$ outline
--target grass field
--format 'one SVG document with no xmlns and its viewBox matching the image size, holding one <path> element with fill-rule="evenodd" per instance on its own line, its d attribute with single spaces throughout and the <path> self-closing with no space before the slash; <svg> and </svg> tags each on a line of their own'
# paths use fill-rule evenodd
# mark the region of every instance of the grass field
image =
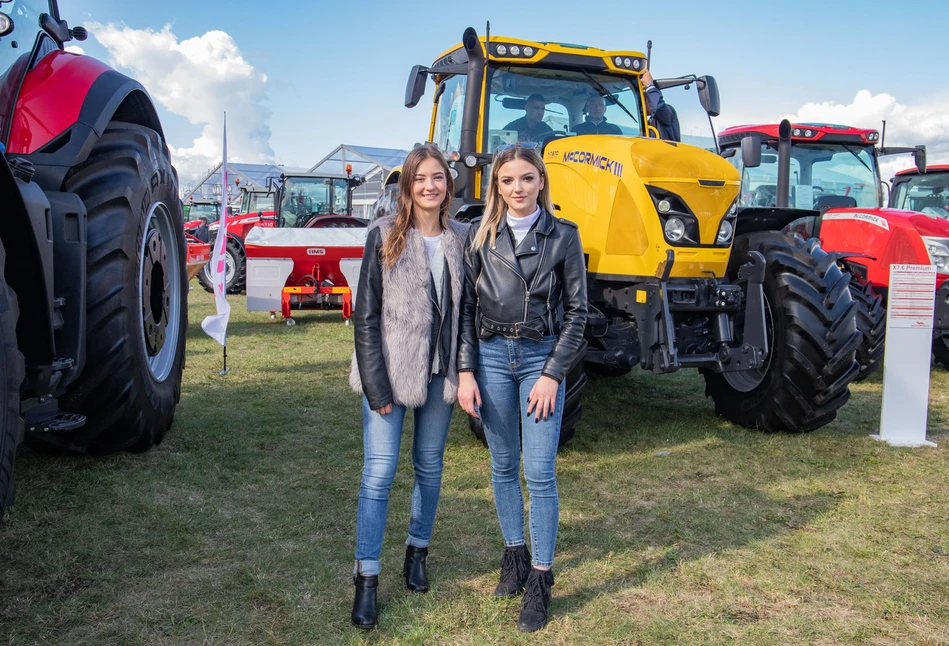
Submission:
<svg viewBox="0 0 949 646">
<path fill-rule="evenodd" d="M 949 434 L 949 372 L 934 368 L 930 401 L 930 438 L 941 443 L 938 449 L 895 449 L 867 438 L 877 427 L 881 394 L 880 377 L 853 387 L 853 397 L 833 425 L 803 436 L 765 435 L 732 426 L 715 417 L 699 376 L 691 371 L 663 377 L 637 372 L 625 378 L 592 382 L 585 399 L 585 416 L 576 437 L 559 458 L 561 517 L 551 624 L 540 635 L 524 636 L 513 629 L 519 602 L 492 599 L 502 545 L 490 490 L 488 457 L 457 410 L 448 442 L 444 486 L 429 561 L 433 587 L 429 595 L 411 596 L 399 577 L 412 480 L 407 440 L 392 495 L 380 586 L 381 628 L 365 635 L 349 626 L 356 501 L 361 467 L 360 402 L 346 384 L 353 337 L 338 313 L 301 313 L 295 328 L 245 310 L 243 297 L 233 297 L 228 352 L 232 372 L 221 378 L 221 348 L 201 332 L 199 322 L 213 307 L 212 297 L 196 286 L 192 292 L 187 364 L 175 425 L 163 444 L 144 454 L 95 459 L 50 458 L 24 449 L 17 459 L 18 498 L 0 531 L 0 638 L 11 644 L 233 644 L 422 643 L 811 644 L 949 644 Z"/>
</svg>

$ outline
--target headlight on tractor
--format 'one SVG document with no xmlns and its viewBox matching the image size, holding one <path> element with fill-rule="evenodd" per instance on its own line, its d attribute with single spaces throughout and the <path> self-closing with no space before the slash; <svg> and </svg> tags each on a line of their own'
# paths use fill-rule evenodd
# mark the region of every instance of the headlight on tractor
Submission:
<svg viewBox="0 0 949 646">
<path fill-rule="evenodd" d="M 661 223 L 666 241 L 672 244 L 683 245 L 695 245 L 699 243 L 699 232 L 698 221 L 683 199 L 674 193 L 654 186 L 646 186 L 647 190 L 652 198 Z"/>
<path fill-rule="evenodd" d="M 922 236 L 922 239 L 926 247 L 930 260 L 931 264 L 935 266 L 938 273 L 949 273 L 949 238 L 938 238 Z"/>
<path fill-rule="evenodd" d="M 727 245 L 731 240 L 734 232 L 734 228 L 731 221 L 727 219 L 724 219 L 721 224 L 716 239 L 716 244 Z"/>
<path fill-rule="evenodd" d="M 684 238 L 686 230 L 684 222 L 678 217 L 671 217 L 664 222 L 664 232 L 666 237 L 672 242 L 676 242 L 680 241 Z"/>
</svg>

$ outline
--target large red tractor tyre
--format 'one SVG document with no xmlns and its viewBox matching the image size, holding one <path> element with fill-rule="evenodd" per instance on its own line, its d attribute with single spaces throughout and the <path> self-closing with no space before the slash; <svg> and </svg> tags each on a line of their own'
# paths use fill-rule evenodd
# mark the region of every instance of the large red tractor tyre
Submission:
<svg viewBox="0 0 949 646">
<path fill-rule="evenodd" d="M 125 450 L 141 452 L 160 442 L 171 423 L 180 392 L 184 364 L 187 321 L 187 281 L 181 203 L 178 198 L 177 175 L 170 162 L 168 150 L 156 131 L 134 124 L 112 121 L 85 161 L 70 170 L 65 179 L 65 190 L 78 194 L 87 208 L 87 330 L 86 363 L 79 379 L 68 387 L 66 395 L 60 399 L 60 409 L 86 415 L 86 426 L 68 433 L 35 435 L 27 439 L 47 448 L 99 455 Z"/>
<path fill-rule="evenodd" d="M 884 346 L 886 326 L 886 310 L 883 304 L 881 295 L 875 292 L 869 283 L 857 283 L 852 279 L 850 287 L 851 296 L 857 305 L 856 321 L 858 330 L 862 333 L 863 339 L 857 349 L 856 358 L 860 367 L 855 381 L 862 381 L 878 369 L 882 365 L 884 354 Z"/>
<path fill-rule="evenodd" d="M 745 235 L 736 242 L 735 258 L 744 262 L 750 249 L 762 253 L 767 261 L 764 286 L 766 324 L 770 346 L 763 368 L 723 374 L 703 369 L 707 395 L 713 399 L 717 413 L 735 424 L 768 432 L 809 432 L 828 424 L 850 397 L 849 384 L 856 378 L 859 368 L 854 356 L 862 337 L 857 328 L 856 315 L 858 306 L 853 302 L 849 288 L 849 274 L 841 271 L 833 257 L 822 250 L 819 244 L 772 232 Z"/>
<path fill-rule="evenodd" d="M 227 293 L 239 293 L 244 289 L 246 280 L 246 256 L 238 240 L 228 237 L 225 250 L 225 288 Z M 213 282 L 210 274 L 212 262 L 208 262 L 198 274 L 198 280 L 205 290 L 213 293 Z"/>
<path fill-rule="evenodd" d="M 20 389 L 25 376 L 24 359 L 17 346 L 16 327 L 19 313 L 16 295 L 4 280 L 5 254 L 2 244 L 0 244 L 0 389 L 0 445 L 0 521 L 4 517 L 5 509 L 13 503 L 14 495 L 14 459 L 18 444 L 22 441 L 24 426 L 20 413 Z"/>
<path fill-rule="evenodd" d="M 580 349 L 574 359 L 566 376 L 566 388 L 559 443 L 558 447 L 562 447 L 574 437 L 577 425 L 582 415 L 582 394 L 588 380 L 584 367 L 584 361 L 587 350 L 587 343 L 584 339 Z M 480 419 L 468 416 L 470 430 L 483 445 L 487 446 L 483 424 Z"/>
</svg>

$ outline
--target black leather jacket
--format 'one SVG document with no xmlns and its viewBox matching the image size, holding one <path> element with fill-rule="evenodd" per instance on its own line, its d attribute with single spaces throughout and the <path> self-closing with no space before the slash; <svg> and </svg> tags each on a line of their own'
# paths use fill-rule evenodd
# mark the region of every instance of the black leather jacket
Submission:
<svg viewBox="0 0 949 646">
<path fill-rule="evenodd" d="M 382 347 L 382 302 L 383 298 L 381 249 L 382 237 L 379 228 L 372 228 L 368 234 L 359 279 L 356 301 L 353 312 L 355 349 L 362 387 L 372 409 L 382 408 L 393 401 L 391 382 Z M 446 260 L 443 275 L 441 303 L 437 300 L 433 282 L 429 280 L 427 294 L 427 305 L 432 308 L 432 320 L 428 346 L 428 366 L 432 365 L 437 342 L 440 350 L 438 374 L 447 375 L 447 365 L 451 350 L 451 336 L 454 332 L 450 319 L 452 295 L 449 267 Z M 426 306 L 419 293 L 418 307 Z M 386 295 L 390 298 L 407 297 L 404 295 Z M 431 381 L 432 373 L 426 378 Z"/>
<path fill-rule="evenodd" d="M 586 270 L 582 246 L 576 225 L 542 210 L 537 222 L 515 251 L 514 240 L 503 217 L 494 246 L 487 243 L 473 251 L 471 243 L 480 223 L 479 219 L 472 221 L 465 250 L 465 289 L 461 315 L 458 371 L 476 371 L 478 362 L 478 340 L 497 334 L 530 338 L 546 335 L 558 335 L 542 373 L 561 383 L 571 362 L 582 343 L 587 314 L 587 293 Z"/>
</svg>

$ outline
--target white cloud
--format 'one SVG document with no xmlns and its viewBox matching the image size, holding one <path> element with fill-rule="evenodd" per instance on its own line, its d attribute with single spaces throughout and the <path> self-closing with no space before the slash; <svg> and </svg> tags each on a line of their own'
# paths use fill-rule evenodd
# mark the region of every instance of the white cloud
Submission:
<svg viewBox="0 0 949 646">
<path fill-rule="evenodd" d="M 65 47 L 65 51 L 68 52 L 82 55 L 86 54 L 83 48 L 77 45 L 70 45 Z"/>
<path fill-rule="evenodd" d="M 884 93 L 874 95 L 868 90 L 860 90 L 851 103 L 845 105 L 832 102 L 808 103 L 800 107 L 796 114 L 784 116 L 794 122 L 825 122 L 880 130 L 882 120 L 886 120 L 886 146 L 913 146 L 919 144 L 926 144 L 928 163 L 949 163 L 949 101 L 935 98 L 915 105 L 901 104 L 894 96 Z M 896 170 L 913 167 L 913 158 L 907 155 L 880 158 L 883 178 L 890 178 Z"/>
<path fill-rule="evenodd" d="M 170 112 L 186 118 L 190 123 L 203 126 L 201 135 L 189 145 L 174 146 L 170 141 L 173 162 L 178 170 L 182 185 L 202 179 L 207 170 L 221 162 L 224 112 L 227 112 L 229 162 L 268 163 L 275 157 L 270 145 L 271 130 L 267 124 L 272 112 L 264 105 L 267 95 L 267 76 L 256 69 L 242 57 L 240 50 L 230 35 L 221 31 L 209 31 L 201 36 L 179 41 L 168 24 L 159 32 L 149 29 L 140 30 L 111 24 L 89 24 L 91 34 L 107 49 L 111 64 L 131 70 L 131 75 L 142 83 L 154 99 Z"/>
</svg>

